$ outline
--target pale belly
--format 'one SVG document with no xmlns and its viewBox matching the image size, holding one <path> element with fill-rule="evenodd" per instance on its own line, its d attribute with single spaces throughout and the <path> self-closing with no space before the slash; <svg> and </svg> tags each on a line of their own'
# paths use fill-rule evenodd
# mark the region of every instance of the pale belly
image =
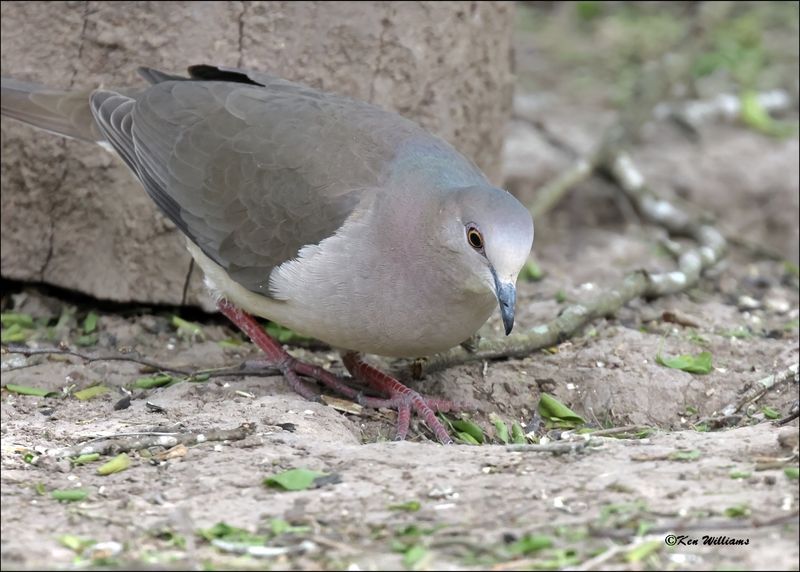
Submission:
<svg viewBox="0 0 800 572">
<path fill-rule="evenodd" d="M 190 244 L 188 248 L 205 273 L 206 282 L 213 297 L 223 297 L 249 313 L 273 321 L 304 335 L 318 339 L 340 350 L 349 350 L 392 357 L 422 357 L 450 349 L 472 336 L 485 322 L 496 308 L 497 303 L 493 293 L 489 292 L 456 298 L 440 297 L 430 293 L 423 297 L 419 292 L 398 294 L 370 289 L 364 292 L 349 288 L 346 296 L 322 281 L 309 282 L 302 288 L 295 288 L 286 300 L 278 300 L 253 293 L 229 278 L 226 272 L 202 253 L 196 245 Z"/>
</svg>

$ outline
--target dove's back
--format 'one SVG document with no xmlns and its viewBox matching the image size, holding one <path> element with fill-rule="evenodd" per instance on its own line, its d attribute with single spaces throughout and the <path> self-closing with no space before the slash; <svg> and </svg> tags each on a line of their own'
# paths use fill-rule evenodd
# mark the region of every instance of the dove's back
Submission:
<svg viewBox="0 0 800 572">
<path fill-rule="evenodd" d="M 2 86 L 3 114 L 68 137 L 103 143 L 106 139 L 135 173 L 158 206 L 210 258 L 225 269 L 234 280 L 249 290 L 268 296 L 270 274 L 275 267 L 296 257 L 303 246 L 317 244 L 338 230 L 365 194 L 384 188 L 386 179 L 405 171 L 417 171 L 432 163 L 431 172 L 443 172 L 438 167 L 443 161 L 457 180 L 442 181 L 449 186 L 485 183 L 481 171 L 443 141 L 400 116 L 364 102 L 302 86 L 268 74 L 207 66 L 193 66 L 187 79 L 144 67 L 140 73 L 154 85 L 137 92 L 126 91 L 65 92 L 4 78 Z"/>
</svg>

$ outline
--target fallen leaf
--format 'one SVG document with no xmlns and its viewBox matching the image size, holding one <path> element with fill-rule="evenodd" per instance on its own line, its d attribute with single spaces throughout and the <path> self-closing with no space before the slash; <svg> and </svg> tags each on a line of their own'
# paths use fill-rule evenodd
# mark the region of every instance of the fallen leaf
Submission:
<svg viewBox="0 0 800 572">
<path fill-rule="evenodd" d="M 97 473 L 104 476 L 123 471 L 129 467 L 131 463 L 130 459 L 126 453 L 122 453 L 101 466 L 97 469 Z"/>
<path fill-rule="evenodd" d="M 683 371 L 694 374 L 709 374 L 712 370 L 712 356 L 710 352 L 704 351 L 694 356 L 687 354 L 674 357 L 669 357 L 665 358 L 659 353 L 656 357 L 656 362 L 661 365 L 666 367 Z"/>
<path fill-rule="evenodd" d="M 64 502 L 77 502 L 83 500 L 88 496 L 88 492 L 82 489 L 72 489 L 70 490 L 55 490 L 51 492 L 51 496 L 56 500 Z"/>
<path fill-rule="evenodd" d="M 287 491 L 295 491 L 304 490 L 313 487 L 317 479 L 329 476 L 328 474 L 306 469 L 291 469 L 281 473 L 264 478 L 264 484 L 268 486 L 281 488 Z"/>
<path fill-rule="evenodd" d="M 101 385 L 96 385 L 73 393 L 74 397 L 82 401 L 94 398 L 105 393 L 109 390 L 107 386 Z"/>
</svg>

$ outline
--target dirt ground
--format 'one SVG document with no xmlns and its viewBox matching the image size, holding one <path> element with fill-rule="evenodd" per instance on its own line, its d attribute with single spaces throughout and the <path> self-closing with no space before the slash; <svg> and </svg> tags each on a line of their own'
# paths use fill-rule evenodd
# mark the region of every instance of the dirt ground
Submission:
<svg viewBox="0 0 800 572">
<path fill-rule="evenodd" d="M 410 383 L 422 392 L 479 403 L 481 409 L 470 417 L 492 438 L 494 416 L 533 430 L 536 406 L 543 391 L 559 399 L 596 429 L 636 425 L 630 434 L 584 439 L 550 430 L 544 443 L 572 442 L 570 452 L 517 451 L 500 444 L 439 446 L 416 420 L 407 442 L 391 442 L 394 414 L 388 411 L 343 412 L 325 404 L 303 401 L 277 376 L 227 376 L 143 390 L 134 388 L 128 408 L 114 408 L 137 379 L 153 372 L 130 361 L 92 361 L 61 355 L 2 354 L 2 385 L 17 384 L 58 392 L 55 398 L 2 393 L 2 567 L 10 569 L 89 567 L 149 569 L 557 569 L 798 569 L 798 419 L 779 426 L 773 418 L 789 416 L 798 399 L 797 377 L 776 386 L 733 418 L 720 413 L 760 380 L 798 362 L 798 138 L 772 139 L 737 125 L 707 124 L 693 143 L 667 122 L 650 127 L 633 156 L 652 185 L 664 194 L 676 194 L 714 215 L 723 232 L 775 250 L 786 260 L 771 260 L 739 245 L 693 289 L 676 296 L 630 303 L 615 317 L 591 323 L 577 338 L 525 358 L 457 366 Z M 541 282 L 520 281 L 516 327 L 520 332 L 553 319 L 569 302 L 589 299 L 633 269 L 667 270 L 674 262 L 659 246 L 661 231 L 642 224 L 609 183 L 591 178 L 537 225 L 534 254 L 545 275 Z M 119 352 L 181 369 L 233 367 L 259 354 L 218 317 L 183 313 L 203 329 L 192 336 L 172 325 L 173 308 L 121 308 L 21 284 L 4 285 L 2 311 L 29 314 L 41 325 L 27 345 L 48 348 L 61 341 L 92 356 Z M 129 469 L 104 477 L 96 469 L 110 457 L 79 466 L 53 453 L 97 437 L 149 432 L 206 435 L 165 460 L 163 447 L 133 447 Z M 612 114 L 599 102 L 581 108 L 549 94 L 536 112 L 545 126 L 579 149 L 600 137 Z M 297 467 L 329 474 L 316 488 L 287 492 L 263 485 L 264 478 Z M 515 124 L 531 144 L 545 151 L 537 158 L 544 181 L 570 160 L 536 128 Z M 658 365 L 655 356 L 705 352 L 712 354 L 713 372 L 696 375 Z M 288 346 L 294 355 L 342 372 L 341 363 L 329 348 Z M 64 503 L 51 499 L 51 491 L 77 488 L 89 492 L 83 501 Z M 219 533 L 214 543 L 198 532 L 223 522 L 251 534 Z M 74 392 L 101 383 L 111 390 L 90 400 L 75 399 Z M 497 315 L 480 332 L 487 337 L 501 334 Z M 664 320 L 665 311 L 684 315 L 691 327 Z M 95 332 L 86 333 L 85 318 L 92 311 L 99 316 Z M 240 430 L 228 440 L 213 440 L 217 431 Z M 260 546 L 246 554 L 248 540 Z"/>
</svg>

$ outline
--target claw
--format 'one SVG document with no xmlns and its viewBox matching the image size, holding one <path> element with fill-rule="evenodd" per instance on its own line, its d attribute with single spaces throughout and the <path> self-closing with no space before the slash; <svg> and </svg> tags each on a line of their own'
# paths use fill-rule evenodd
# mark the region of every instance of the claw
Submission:
<svg viewBox="0 0 800 572">
<path fill-rule="evenodd" d="M 350 387 L 343 378 L 335 375 L 318 366 L 302 362 L 289 355 L 280 344 L 269 336 L 249 314 L 223 300 L 218 303 L 219 310 L 239 327 L 266 354 L 269 366 L 278 368 L 293 390 L 308 400 L 316 401 L 320 398 L 299 376 L 317 380 L 334 391 L 364 406 L 376 408 L 386 407 L 398 410 L 396 440 L 404 440 L 409 430 L 412 410 L 423 419 L 442 444 L 449 444 L 453 442 L 445 427 L 434 414 L 438 411 L 451 411 L 463 408 L 450 401 L 425 397 L 404 385 L 398 380 L 363 361 L 358 354 L 350 352 L 343 356 L 343 362 L 353 377 L 360 380 L 387 397 L 381 398 L 365 396 L 362 391 Z"/>
</svg>

